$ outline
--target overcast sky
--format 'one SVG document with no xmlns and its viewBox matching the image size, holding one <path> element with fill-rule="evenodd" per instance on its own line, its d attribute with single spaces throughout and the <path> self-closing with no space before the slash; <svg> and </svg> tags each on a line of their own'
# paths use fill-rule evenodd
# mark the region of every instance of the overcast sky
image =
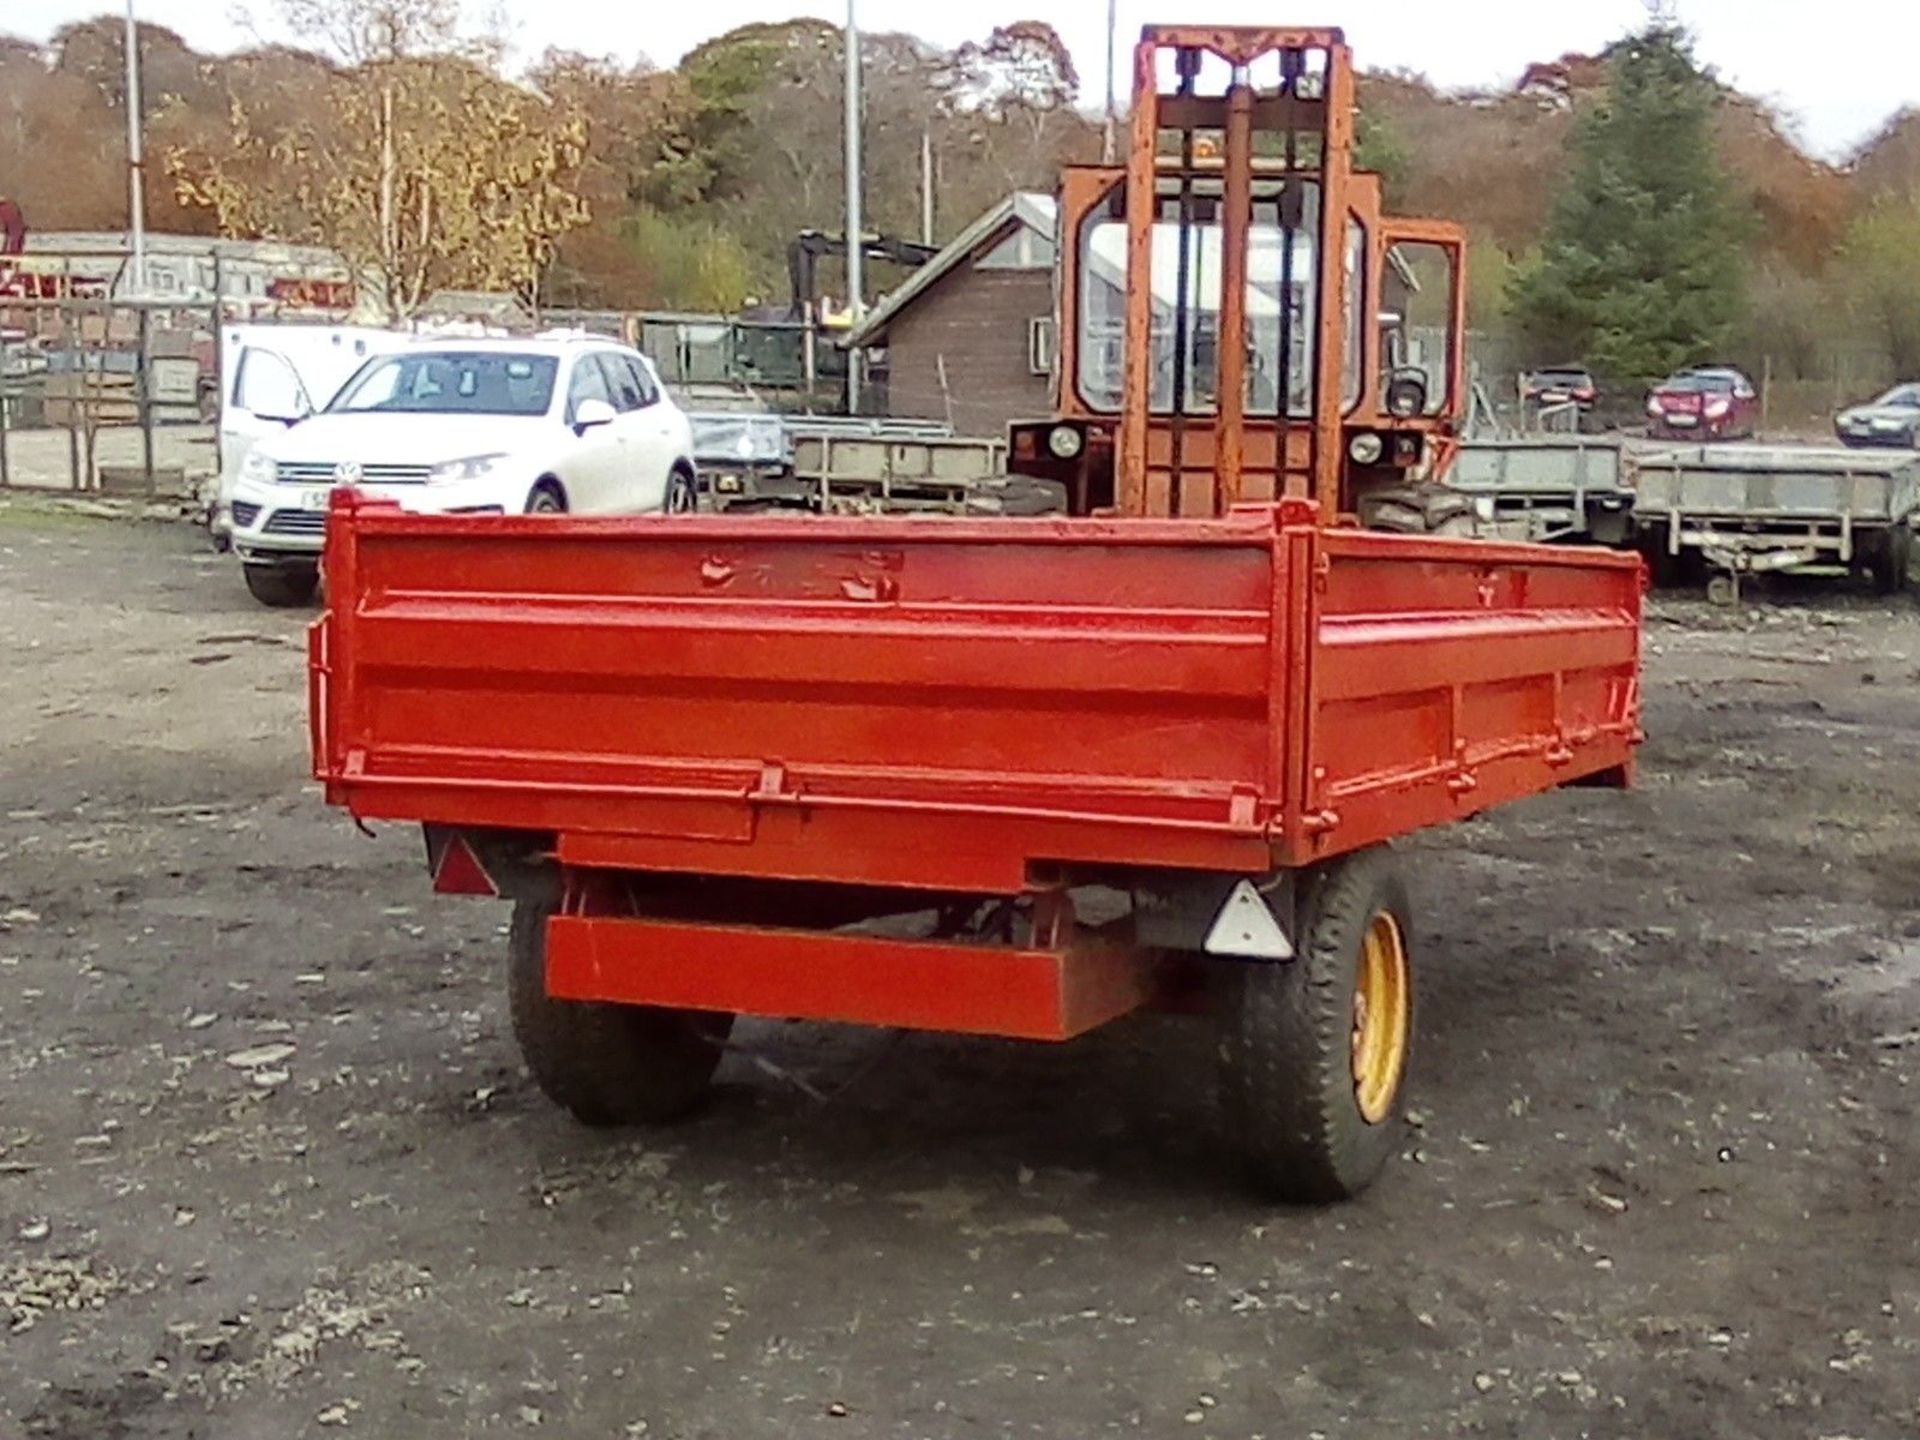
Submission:
<svg viewBox="0 0 1920 1440">
<path fill-rule="evenodd" d="M 1674 0 L 1673 8 L 1697 34 L 1702 57 L 1740 88 L 1770 99 L 1796 120 L 1805 143 L 1821 154 L 1836 158 L 1867 137 L 1902 104 L 1920 104 L 1920 4 L 1904 0 Z M 1342 23 L 1363 66 L 1416 70 L 1449 87 L 1512 82 L 1528 62 L 1596 48 L 1646 20 L 1646 0 L 1285 0 L 1285 14 L 1301 23 Z M 490 0 L 506 14 L 521 56 L 534 56 L 549 45 L 671 64 L 696 43 L 739 24 L 810 14 L 841 21 L 845 5 L 795 3 L 791 0 L 705 0 L 698 4 L 624 4 L 617 0 Z M 1088 103 L 1102 99 L 1106 0 L 974 0 L 968 5 L 933 5 L 924 0 L 858 0 L 864 28 L 911 30 L 944 45 L 983 35 L 993 24 L 1040 15 L 1057 25 L 1076 55 Z M 232 0 L 135 0 L 142 18 L 173 27 L 199 48 L 229 48 L 249 40 Z M 1276 0 L 1119 0 L 1122 42 L 1147 20 L 1271 23 Z M 119 0 L 0 0 L 0 28 L 44 39 L 60 24 L 115 8 Z M 272 14 L 272 0 L 255 0 L 255 13 Z"/>
</svg>

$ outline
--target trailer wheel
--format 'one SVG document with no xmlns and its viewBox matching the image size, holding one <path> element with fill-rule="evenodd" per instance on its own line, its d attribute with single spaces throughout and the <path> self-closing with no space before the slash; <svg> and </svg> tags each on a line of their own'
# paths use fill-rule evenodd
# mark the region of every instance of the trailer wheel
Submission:
<svg viewBox="0 0 1920 1440">
<path fill-rule="evenodd" d="M 1874 553 L 1871 560 L 1871 570 L 1876 591 L 1883 595 L 1895 595 L 1908 586 L 1913 546 L 1913 531 L 1905 525 L 1896 525 L 1888 531 L 1883 543 Z"/>
<path fill-rule="evenodd" d="M 546 986 L 546 923 L 557 907 L 546 901 L 520 901 L 515 906 L 508 946 L 509 1009 L 513 1031 L 528 1070 L 544 1095 L 589 1126 L 660 1123 L 685 1114 L 704 1096 L 719 1061 L 733 1022 L 733 1016 L 647 1007 L 554 1000 Z"/>
<path fill-rule="evenodd" d="M 1387 848 L 1378 846 L 1328 863 L 1304 877 L 1296 957 L 1290 961 L 1223 963 L 1224 993 L 1221 1010 L 1222 1107 L 1230 1138 L 1260 1192 L 1295 1203 L 1323 1203 L 1353 1197 L 1373 1181 L 1398 1142 L 1414 1011 L 1410 908 L 1404 883 Z"/>
</svg>

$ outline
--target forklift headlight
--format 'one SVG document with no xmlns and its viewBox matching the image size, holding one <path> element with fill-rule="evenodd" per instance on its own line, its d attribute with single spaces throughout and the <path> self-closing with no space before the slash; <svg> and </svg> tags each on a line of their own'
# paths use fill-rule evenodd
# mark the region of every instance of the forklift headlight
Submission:
<svg viewBox="0 0 1920 1440">
<path fill-rule="evenodd" d="M 1053 456 L 1064 461 L 1073 460 L 1081 454 L 1084 447 L 1084 437 L 1081 431 L 1074 427 L 1066 425 L 1060 425 L 1052 428 L 1048 436 L 1048 447 Z"/>
<path fill-rule="evenodd" d="M 1413 418 L 1425 412 L 1428 398 L 1427 382 L 1424 372 L 1410 368 L 1397 371 L 1390 380 L 1386 393 L 1387 411 L 1397 418 Z"/>
<path fill-rule="evenodd" d="M 1348 452 L 1352 461 L 1361 465 L 1373 465 L 1380 460 L 1384 452 L 1384 442 L 1379 434 L 1372 432 L 1362 432 L 1354 435 L 1350 441 Z"/>
</svg>

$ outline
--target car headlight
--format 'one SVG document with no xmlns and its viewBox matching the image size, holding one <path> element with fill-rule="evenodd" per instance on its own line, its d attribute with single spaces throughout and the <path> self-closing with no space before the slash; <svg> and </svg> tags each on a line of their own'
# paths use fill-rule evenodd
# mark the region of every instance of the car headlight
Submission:
<svg viewBox="0 0 1920 1440">
<path fill-rule="evenodd" d="M 1357 464 L 1370 465 L 1377 463 L 1384 452 L 1384 443 L 1380 435 L 1371 431 L 1355 434 L 1351 439 L 1348 452 L 1351 459 Z"/>
<path fill-rule="evenodd" d="M 442 462 L 429 469 L 427 478 L 430 483 L 444 483 L 471 480 L 481 478 L 492 472 L 500 462 L 507 458 L 504 453 L 496 452 Z"/>
<path fill-rule="evenodd" d="M 1084 447 L 1084 437 L 1080 429 L 1067 425 L 1059 425 L 1052 428 L 1048 435 L 1048 449 L 1055 458 L 1065 461 L 1073 460 L 1080 455 Z"/>
<path fill-rule="evenodd" d="M 277 474 L 277 462 L 256 447 L 246 455 L 242 463 L 240 473 L 241 478 L 251 481 L 273 481 Z"/>
</svg>

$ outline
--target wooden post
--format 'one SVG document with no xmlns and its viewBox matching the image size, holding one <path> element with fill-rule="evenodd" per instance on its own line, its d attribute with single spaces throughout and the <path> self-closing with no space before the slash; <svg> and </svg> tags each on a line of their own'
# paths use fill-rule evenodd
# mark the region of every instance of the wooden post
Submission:
<svg viewBox="0 0 1920 1440">
<path fill-rule="evenodd" d="M 142 431 L 142 444 L 144 479 L 148 494 L 152 495 L 156 488 L 155 465 L 155 447 L 152 382 L 151 309 L 142 303 L 137 314 L 138 341 L 138 370 L 134 391 L 135 402 Z"/>
</svg>

